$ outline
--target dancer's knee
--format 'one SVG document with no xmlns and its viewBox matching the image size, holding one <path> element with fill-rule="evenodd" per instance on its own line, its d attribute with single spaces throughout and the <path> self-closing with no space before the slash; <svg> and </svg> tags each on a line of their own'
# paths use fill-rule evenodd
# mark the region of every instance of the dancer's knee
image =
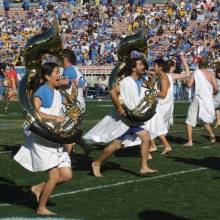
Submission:
<svg viewBox="0 0 220 220">
<path fill-rule="evenodd" d="M 59 183 L 64 182 L 70 181 L 73 177 L 73 173 L 71 169 L 72 168 L 68 168 L 64 167 L 66 168 L 60 168 L 59 171 Z"/>
</svg>

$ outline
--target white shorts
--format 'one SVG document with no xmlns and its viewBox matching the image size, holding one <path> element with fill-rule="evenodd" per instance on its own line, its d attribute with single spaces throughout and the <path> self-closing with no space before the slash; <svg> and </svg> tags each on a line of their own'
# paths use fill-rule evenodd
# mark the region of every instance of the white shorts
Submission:
<svg viewBox="0 0 220 220">
<path fill-rule="evenodd" d="M 199 101 L 196 99 L 192 100 L 192 101 L 188 109 L 186 122 L 185 123 L 192 126 L 193 127 L 195 127 L 197 124 L 198 119 L 199 105 Z"/>
</svg>

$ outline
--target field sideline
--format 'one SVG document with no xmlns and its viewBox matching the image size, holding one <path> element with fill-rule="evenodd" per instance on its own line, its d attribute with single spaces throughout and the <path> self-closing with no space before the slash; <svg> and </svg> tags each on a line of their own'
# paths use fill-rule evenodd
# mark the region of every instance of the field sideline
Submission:
<svg viewBox="0 0 220 220">
<path fill-rule="evenodd" d="M 91 162 L 100 152 L 100 148 L 95 146 L 88 159 L 83 158 L 81 149 L 77 147 L 79 162 L 74 169 L 74 179 L 67 183 L 56 187 L 56 189 L 50 199 L 49 208 L 60 215 L 55 219 L 103 220 L 120 219 L 132 220 L 135 219 L 176 219 L 215 220 L 220 219 L 220 211 L 219 204 L 220 192 L 219 188 L 220 174 L 220 128 L 215 131 L 217 138 L 217 144 L 211 145 L 202 127 L 198 126 L 194 130 L 195 145 L 190 149 L 186 149 L 181 146 L 185 141 L 185 130 L 184 125 L 188 104 L 186 103 L 175 103 L 174 124 L 170 131 L 168 138 L 173 147 L 173 153 L 167 156 L 159 154 L 162 150 L 160 142 L 158 140 L 158 152 L 153 155 L 154 159 L 150 161 L 150 165 L 158 169 L 159 173 L 153 176 L 143 177 L 139 177 L 139 148 L 135 147 L 122 150 L 118 152 L 104 164 L 103 169 L 104 178 L 96 178 L 92 176 L 90 166 Z M 18 150 L 23 141 L 22 127 L 23 119 L 22 113 L 18 102 L 13 102 L 9 107 L 9 112 L 5 113 L 1 111 L 4 103 L 0 101 L 0 207 L 0 219 L 4 219 L 14 217 L 13 219 L 40 219 L 35 213 L 36 204 L 35 199 L 29 190 L 30 186 L 46 179 L 46 174 L 42 173 L 31 173 L 25 170 L 16 163 L 12 158 L 13 154 Z M 97 101 L 89 101 L 84 119 L 83 128 L 85 132 L 100 120 L 111 108 L 111 103 L 107 101 L 95 102 Z"/>
</svg>

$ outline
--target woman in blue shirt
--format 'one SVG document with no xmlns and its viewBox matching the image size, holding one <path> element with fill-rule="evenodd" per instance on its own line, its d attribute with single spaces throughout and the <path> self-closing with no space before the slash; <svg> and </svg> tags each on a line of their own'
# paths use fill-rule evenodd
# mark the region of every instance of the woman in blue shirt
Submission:
<svg viewBox="0 0 220 220">
<path fill-rule="evenodd" d="M 40 137 L 29 130 L 28 125 L 24 126 L 25 140 L 24 144 L 15 156 L 14 159 L 24 167 L 32 172 L 43 171 L 48 171 L 48 180 L 39 184 L 32 186 L 31 190 L 35 195 L 38 203 L 37 214 L 44 215 L 53 215 L 56 214 L 47 209 L 46 205 L 48 200 L 54 189 L 57 184 L 68 181 L 72 178 L 71 164 L 69 156 L 65 148 L 58 144 L 50 142 L 45 139 Z M 46 63 L 42 66 L 41 73 L 40 82 L 44 82 L 37 90 L 34 94 L 33 101 L 37 112 L 45 123 L 52 127 L 60 123 L 64 122 L 63 111 L 62 113 L 63 101 L 64 101 L 59 91 L 56 89 L 59 85 L 60 78 L 59 67 L 56 63 Z"/>
</svg>

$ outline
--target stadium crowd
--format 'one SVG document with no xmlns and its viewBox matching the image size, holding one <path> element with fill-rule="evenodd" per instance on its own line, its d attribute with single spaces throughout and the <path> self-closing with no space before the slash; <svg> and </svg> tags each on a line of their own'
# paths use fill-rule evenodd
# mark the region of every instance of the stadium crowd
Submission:
<svg viewBox="0 0 220 220">
<path fill-rule="evenodd" d="M 121 38 L 138 31 L 141 27 L 145 26 L 148 30 L 149 42 L 149 65 L 156 57 L 173 58 L 177 61 L 177 72 L 181 72 L 182 68 L 181 61 L 179 58 L 179 53 L 185 53 L 191 70 L 194 70 L 197 66 L 197 61 L 200 56 L 204 56 L 208 58 L 211 66 L 213 62 L 219 60 L 220 38 L 220 1 L 202 0 L 193 1 L 189 0 L 185 1 L 179 1 L 171 0 L 164 4 L 159 4 L 145 5 L 143 1 L 137 3 L 133 0 L 129 0 L 127 4 L 121 5 L 114 1 L 102 0 L 104 1 L 95 1 L 95 7 L 87 3 L 78 7 L 74 7 L 75 1 L 54 4 L 55 11 L 61 26 L 61 34 L 65 49 L 69 48 L 75 52 L 76 58 L 76 65 L 114 65 L 117 61 L 117 46 Z M 52 18 L 49 1 L 40 2 L 40 7 L 28 8 L 25 16 L 17 14 L 9 16 L 6 9 L 6 14 L 0 15 L 0 48 L 1 52 L 0 57 L 1 62 L 16 65 L 24 65 L 23 52 L 24 44 L 28 38 L 47 29 L 50 25 Z M 179 99 L 181 91 L 186 89 L 183 85 L 177 82 L 175 87 L 176 95 L 176 99 Z M 124 25 L 126 29 L 120 28 Z"/>
<path fill-rule="evenodd" d="M 194 1 L 170 1 L 170 3 L 162 5 L 157 5 L 153 4 L 151 7 L 141 6 L 141 4 L 134 4 L 134 1 L 130 0 L 130 2 L 124 5 L 110 4 L 104 1 L 92 7 L 88 3 L 76 9 L 70 3 L 64 3 L 56 4 L 55 9 L 57 16 L 60 20 L 62 36 L 65 47 L 74 50 L 77 58 L 77 65 L 94 65 L 113 64 L 117 61 L 116 50 L 119 40 L 126 35 L 135 32 L 141 27 L 146 26 L 149 28 L 148 34 L 150 38 L 150 43 L 149 58 L 153 60 L 156 56 L 163 55 L 177 54 L 184 51 L 188 58 L 191 69 L 195 68 L 197 56 L 202 55 L 209 56 L 211 60 L 216 60 L 219 56 L 219 51 L 220 45 L 219 41 L 220 33 L 220 25 L 218 22 L 220 18 L 220 1 Z M 49 25 L 51 18 L 51 14 L 47 7 L 41 4 L 39 8 L 32 8 L 28 10 L 24 18 L 17 14 L 9 18 L 7 13 L 0 16 L 0 47 L 2 52 L 0 59 L 11 63 L 19 65 L 23 63 L 22 54 L 24 44 L 29 37 L 46 29 Z M 115 31 L 115 27 L 123 23 L 127 24 L 127 32 Z M 154 25 L 159 23 L 160 25 Z"/>
</svg>

